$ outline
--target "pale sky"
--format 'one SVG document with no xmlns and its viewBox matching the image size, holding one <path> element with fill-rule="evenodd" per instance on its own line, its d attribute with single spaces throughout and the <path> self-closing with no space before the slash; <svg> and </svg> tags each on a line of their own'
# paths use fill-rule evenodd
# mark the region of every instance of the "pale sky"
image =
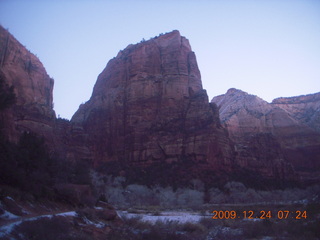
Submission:
<svg viewBox="0 0 320 240">
<path fill-rule="evenodd" d="M 234 87 L 258 96 L 269 102 L 276 97 L 287 97 L 320 92 L 320 0 L 314 0 L 213 0 L 209 1 L 199 0 L 138 0 L 134 1 L 124 0 L 111 1 L 93 0 L 37 0 L 0 0 L 0 24 L 11 32 L 28 50 L 37 55 L 51 77 L 55 79 L 54 94 L 54 106 L 57 116 L 70 119 L 81 103 L 88 101 L 98 75 L 104 68 L 109 60 L 128 45 L 177 29 L 184 36 L 189 39 L 192 48 L 196 55 L 202 78 L 203 87 L 207 90 L 210 100 L 215 96 L 223 94 L 230 88 Z"/>
</svg>

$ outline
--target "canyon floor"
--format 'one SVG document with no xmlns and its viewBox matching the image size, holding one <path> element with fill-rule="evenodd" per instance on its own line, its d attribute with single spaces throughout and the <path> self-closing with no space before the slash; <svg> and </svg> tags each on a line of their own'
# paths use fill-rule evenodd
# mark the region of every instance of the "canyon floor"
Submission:
<svg viewBox="0 0 320 240">
<path fill-rule="evenodd" d="M 46 201 L 41 204 L 28 203 L 19 201 L 8 196 L 1 200 L 0 235 L 0 240 L 15 239 L 154 239 L 244 239 L 320 239 L 320 203 L 313 201 L 286 202 L 250 204 L 207 204 L 193 208 L 164 209 L 158 206 L 135 207 L 126 209 L 111 209 L 110 205 L 102 202 L 91 208 L 74 207 L 63 204 L 59 204 Z M 262 211 L 268 213 L 270 211 L 270 215 L 261 215 Z M 237 215 L 230 215 L 232 211 Z"/>
</svg>

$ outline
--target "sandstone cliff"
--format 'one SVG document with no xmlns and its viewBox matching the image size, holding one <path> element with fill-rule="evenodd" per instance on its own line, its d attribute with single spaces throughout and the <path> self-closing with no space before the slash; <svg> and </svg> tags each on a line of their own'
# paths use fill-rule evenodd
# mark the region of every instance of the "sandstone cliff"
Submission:
<svg viewBox="0 0 320 240">
<path fill-rule="evenodd" d="M 310 102 L 314 103 L 309 105 L 311 109 L 319 104 L 314 98 L 308 98 L 308 103 L 304 103 L 295 98 L 291 99 L 297 105 L 291 106 L 289 100 L 279 99 L 275 101 L 271 104 L 255 96 L 236 89 L 229 89 L 226 94 L 215 97 L 211 101 L 217 104 L 220 110 L 220 118 L 222 123 L 228 130 L 231 138 L 235 143 L 237 151 L 237 161 L 241 166 L 256 169 L 264 174 L 271 175 L 283 175 L 294 174 L 290 166 L 303 175 L 308 171 L 319 171 L 320 165 L 320 134 L 306 124 L 308 117 L 304 114 L 311 111 L 305 106 Z M 313 110 L 311 115 L 315 116 L 317 110 Z M 299 111 L 297 106 L 301 107 Z"/>
<path fill-rule="evenodd" d="M 52 101 L 53 80 L 49 77 L 38 58 L 27 50 L 4 29 L 0 26 L 0 65 L 1 89 L 10 93 L 13 87 L 15 102 L 5 109 L 0 109 L 1 134 L 10 141 L 17 142 L 23 132 L 33 132 L 43 137 L 50 148 L 51 154 L 87 166 L 91 163 L 96 167 L 109 163 L 122 163 L 115 168 L 118 172 L 129 171 L 134 168 L 142 170 L 159 163 L 172 164 L 172 170 L 162 166 L 150 170 L 152 177 L 163 178 L 162 173 L 170 180 L 172 175 L 189 180 L 193 177 L 200 178 L 204 175 L 211 176 L 217 173 L 227 178 L 233 174 L 243 170 L 248 170 L 270 179 L 297 179 L 296 171 L 305 176 L 311 177 L 311 172 L 319 171 L 320 162 L 319 113 L 319 94 L 289 98 L 275 99 L 272 105 L 257 97 L 235 89 L 230 89 L 226 94 L 215 97 L 210 104 L 206 92 L 202 87 L 201 78 L 195 55 L 192 51 L 188 40 L 180 35 L 177 30 L 134 45 L 130 45 L 109 62 L 98 78 L 89 101 L 81 105 L 70 122 L 55 118 Z M 206 178 L 212 182 L 213 178 Z"/>
<path fill-rule="evenodd" d="M 320 132 L 320 93 L 311 94 L 302 96 L 283 98 L 277 98 L 272 101 L 272 105 L 277 106 L 289 113 L 290 116 L 299 122 L 312 128 L 319 132 Z"/>
<path fill-rule="evenodd" d="M 82 105 L 74 115 L 71 121 L 74 129 L 82 129 L 78 136 L 86 141 L 89 147 L 96 165 L 102 162 L 115 161 L 124 161 L 131 164 L 147 166 L 155 162 L 179 162 L 189 160 L 201 164 L 210 165 L 213 169 L 222 168 L 227 169 L 233 165 L 233 153 L 232 146 L 225 131 L 220 124 L 217 107 L 209 103 L 206 92 L 202 87 L 201 78 L 195 55 L 192 51 L 188 40 L 177 31 L 174 31 L 135 45 L 130 45 L 109 62 L 98 78 L 89 101 Z"/>
<path fill-rule="evenodd" d="M 2 123 L 2 132 L 10 141 L 17 142 L 22 132 L 27 131 L 34 132 L 45 137 L 48 141 L 53 142 L 53 128 L 55 116 L 53 109 L 53 103 L 52 94 L 54 81 L 47 74 L 42 64 L 36 56 L 31 53 L 23 46 L 6 30 L 0 25 L 0 79 L 7 85 L 13 87 L 16 98 L 16 102 L 11 107 L 0 112 Z"/>
</svg>

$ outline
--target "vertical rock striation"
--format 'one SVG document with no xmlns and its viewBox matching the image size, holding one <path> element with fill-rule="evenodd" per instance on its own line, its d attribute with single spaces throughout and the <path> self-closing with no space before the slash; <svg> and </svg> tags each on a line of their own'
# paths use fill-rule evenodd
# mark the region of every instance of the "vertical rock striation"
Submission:
<svg viewBox="0 0 320 240">
<path fill-rule="evenodd" d="M 277 106 L 289 113 L 290 116 L 299 122 L 312 128 L 318 132 L 320 132 L 320 93 L 312 94 L 294 97 L 280 98 L 275 99 L 271 102 L 273 106 Z"/>
<path fill-rule="evenodd" d="M 74 128 L 83 128 L 83 132 L 96 164 L 111 161 L 125 161 L 131 164 L 149 165 L 155 162 L 172 162 L 188 160 L 209 165 L 213 168 L 230 168 L 232 164 L 233 151 L 226 132 L 221 126 L 216 105 L 208 102 L 206 91 L 202 87 L 201 78 L 195 55 L 192 51 L 188 40 L 177 31 L 174 31 L 135 45 L 130 45 L 109 62 L 98 78 L 89 101 L 82 105 L 74 115 L 71 122 Z"/>
<path fill-rule="evenodd" d="M 2 118 L 2 131 L 9 140 L 16 142 L 23 131 L 32 131 L 44 137 L 53 144 L 53 129 L 55 117 L 55 113 L 53 109 L 53 99 L 52 94 L 54 81 L 48 75 L 42 64 L 36 56 L 31 53 L 23 46 L 6 30 L 0 25 L 0 76 L 2 81 L 7 85 L 13 87 L 16 98 L 15 104 L 0 113 Z"/>
<path fill-rule="evenodd" d="M 320 134 L 315 131 L 317 121 L 309 122 L 313 124 L 307 124 L 309 117 L 304 114 L 320 104 L 313 101 L 314 104 L 305 103 L 300 99 L 295 99 L 294 106 L 290 105 L 293 99 L 289 100 L 280 99 L 276 100 L 271 104 L 255 96 L 236 89 L 229 89 L 226 94 L 215 97 L 211 100 L 218 105 L 220 110 L 220 118 L 222 123 L 228 130 L 231 138 L 235 143 L 237 151 L 237 162 L 243 167 L 259 171 L 264 175 L 272 177 L 277 176 L 283 177 L 288 176 L 294 176 L 291 166 L 298 172 L 304 176 L 306 171 L 320 171 Z M 312 110 L 311 116 L 316 116 L 317 110 Z M 304 105 L 310 104 L 310 109 Z M 303 107 L 298 108 L 302 103 Z"/>
<path fill-rule="evenodd" d="M 0 80 L 1 88 L 0 103 L 7 103 L 3 96 L 9 95 L 13 86 L 16 102 L 10 100 L 6 107 L 0 106 L 0 137 L 16 143 L 24 131 L 36 133 L 44 138 L 51 151 L 55 151 L 59 158 L 76 161 L 89 160 L 97 167 L 109 163 L 120 163 L 128 168 L 151 169 L 151 174 L 157 173 L 156 177 L 163 178 L 163 173 L 171 182 L 170 174 L 185 179 L 184 183 L 188 184 L 191 178 L 202 178 L 211 183 L 223 175 L 224 180 L 239 176 L 248 170 L 269 179 L 297 179 L 296 171 L 305 179 L 309 180 L 320 172 L 319 93 L 305 96 L 275 99 L 271 104 L 257 97 L 236 89 L 230 89 L 226 94 L 215 97 L 210 104 L 206 92 L 202 87 L 201 78 L 195 55 L 192 51 L 188 40 L 180 35 L 177 30 L 134 45 L 130 45 L 109 62 L 98 78 L 89 101 L 81 105 L 72 118 L 71 122 L 55 118 L 52 100 L 53 80 L 49 77 L 39 59 L 32 54 L 4 29 L 0 25 Z"/>
</svg>

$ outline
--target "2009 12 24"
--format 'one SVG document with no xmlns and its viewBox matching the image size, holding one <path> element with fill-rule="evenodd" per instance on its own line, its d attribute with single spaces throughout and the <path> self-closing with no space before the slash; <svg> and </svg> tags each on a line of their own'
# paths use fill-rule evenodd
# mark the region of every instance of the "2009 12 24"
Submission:
<svg viewBox="0 0 320 240">
<path fill-rule="evenodd" d="M 273 212 L 270 210 L 253 211 L 251 210 L 239 212 L 234 210 L 228 211 L 230 210 L 221 211 L 216 210 L 212 211 L 213 214 L 212 219 L 269 219 L 273 218 L 282 219 L 286 219 L 290 218 L 295 219 L 307 219 L 307 211 L 303 211 L 299 210 L 295 211 L 284 210 L 280 210 Z"/>
</svg>

